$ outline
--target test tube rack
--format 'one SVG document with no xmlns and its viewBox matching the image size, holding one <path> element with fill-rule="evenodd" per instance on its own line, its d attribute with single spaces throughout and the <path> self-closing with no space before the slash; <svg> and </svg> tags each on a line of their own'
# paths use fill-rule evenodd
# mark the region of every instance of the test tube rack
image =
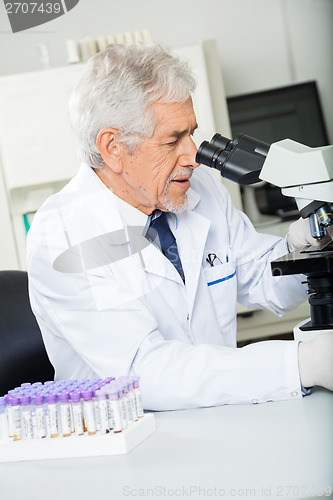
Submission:
<svg viewBox="0 0 333 500">
<path fill-rule="evenodd" d="M 0 442 L 0 462 L 12 462 L 69 458 L 120 455 L 127 454 L 155 432 L 155 418 L 153 413 L 145 413 L 144 417 L 135 422 L 126 429 L 118 433 L 110 433 L 102 435 L 88 435 L 63 437 L 14 441 Z"/>
</svg>

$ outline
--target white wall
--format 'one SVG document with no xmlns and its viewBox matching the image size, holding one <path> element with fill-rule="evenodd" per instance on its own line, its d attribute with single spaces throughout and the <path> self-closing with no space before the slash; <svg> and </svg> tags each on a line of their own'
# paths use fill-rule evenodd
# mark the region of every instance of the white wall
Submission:
<svg viewBox="0 0 333 500">
<path fill-rule="evenodd" d="M 78 5 L 67 14 L 49 23 L 21 33 L 12 34 L 3 3 L 0 1 L 0 75 L 42 69 L 37 46 L 42 42 L 48 46 L 52 67 L 65 65 L 67 61 L 66 40 L 71 38 L 80 39 L 87 35 L 94 37 L 144 29 L 148 29 L 152 37 L 174 47 L 191 44 L 203 39 L 215 38 L 217 41 L 227 96 L 312 79 L 318 80 L 331 141 L 333 141 L 333 101 L 331 97 L 333 86 L 333 28 L 333 0 L 128 0 L 80 0 Z"/>
</svg>

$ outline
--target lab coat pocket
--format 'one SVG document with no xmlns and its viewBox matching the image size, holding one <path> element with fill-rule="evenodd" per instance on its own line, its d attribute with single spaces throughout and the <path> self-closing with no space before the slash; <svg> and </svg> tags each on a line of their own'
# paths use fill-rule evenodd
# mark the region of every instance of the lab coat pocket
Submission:
<svg viewBox="0 0 333 500">
<path fill-rule="evenodd" d="M 234 324 L 236 313 L 237 292 L 236 271 L 235 265 L 231 260 L 228 263 L 208 268 L 203 270 L 209 292 L 219 325 L 223 333 Z"/>
</svg>

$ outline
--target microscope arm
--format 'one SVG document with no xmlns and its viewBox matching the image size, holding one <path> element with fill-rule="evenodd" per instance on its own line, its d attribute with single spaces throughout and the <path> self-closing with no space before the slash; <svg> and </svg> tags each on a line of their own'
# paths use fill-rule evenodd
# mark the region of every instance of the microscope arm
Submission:
<svg viewBox="0 0 333 500">
<path fill-rule="evenodd" d="M 281 188 L 282 195 L 294 197 L 301 216 L 305 218 L 309 218 L 311 233 L 314 238 L 321 239 L 326 233 L 326 228 L 333 224 L 332 204 L 333 200 L 333 146 L 328 146 L 316 148 L 311 148 L 297 142 L 287 139 L 272 144 L 269 150 L 259 177 L 264 180 Z"/>
</svg>

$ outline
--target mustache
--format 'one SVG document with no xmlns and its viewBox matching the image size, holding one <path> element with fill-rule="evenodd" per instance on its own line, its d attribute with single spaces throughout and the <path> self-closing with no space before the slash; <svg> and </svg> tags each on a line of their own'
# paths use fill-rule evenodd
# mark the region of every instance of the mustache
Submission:
<svg viewBox="0 0 333 500">
<path fill-rule="evenodd" d="M 181 172 L 172 174 L 166 181 L 165 192 L 166 193 L 171 182 L 172 181 L 177 178 L 178 179 L 185 178 L 189 178 L 191 177 L 193 173 L 193 169 L 189 167 L 183 167 L 182 171 Z"/>
</svg>

